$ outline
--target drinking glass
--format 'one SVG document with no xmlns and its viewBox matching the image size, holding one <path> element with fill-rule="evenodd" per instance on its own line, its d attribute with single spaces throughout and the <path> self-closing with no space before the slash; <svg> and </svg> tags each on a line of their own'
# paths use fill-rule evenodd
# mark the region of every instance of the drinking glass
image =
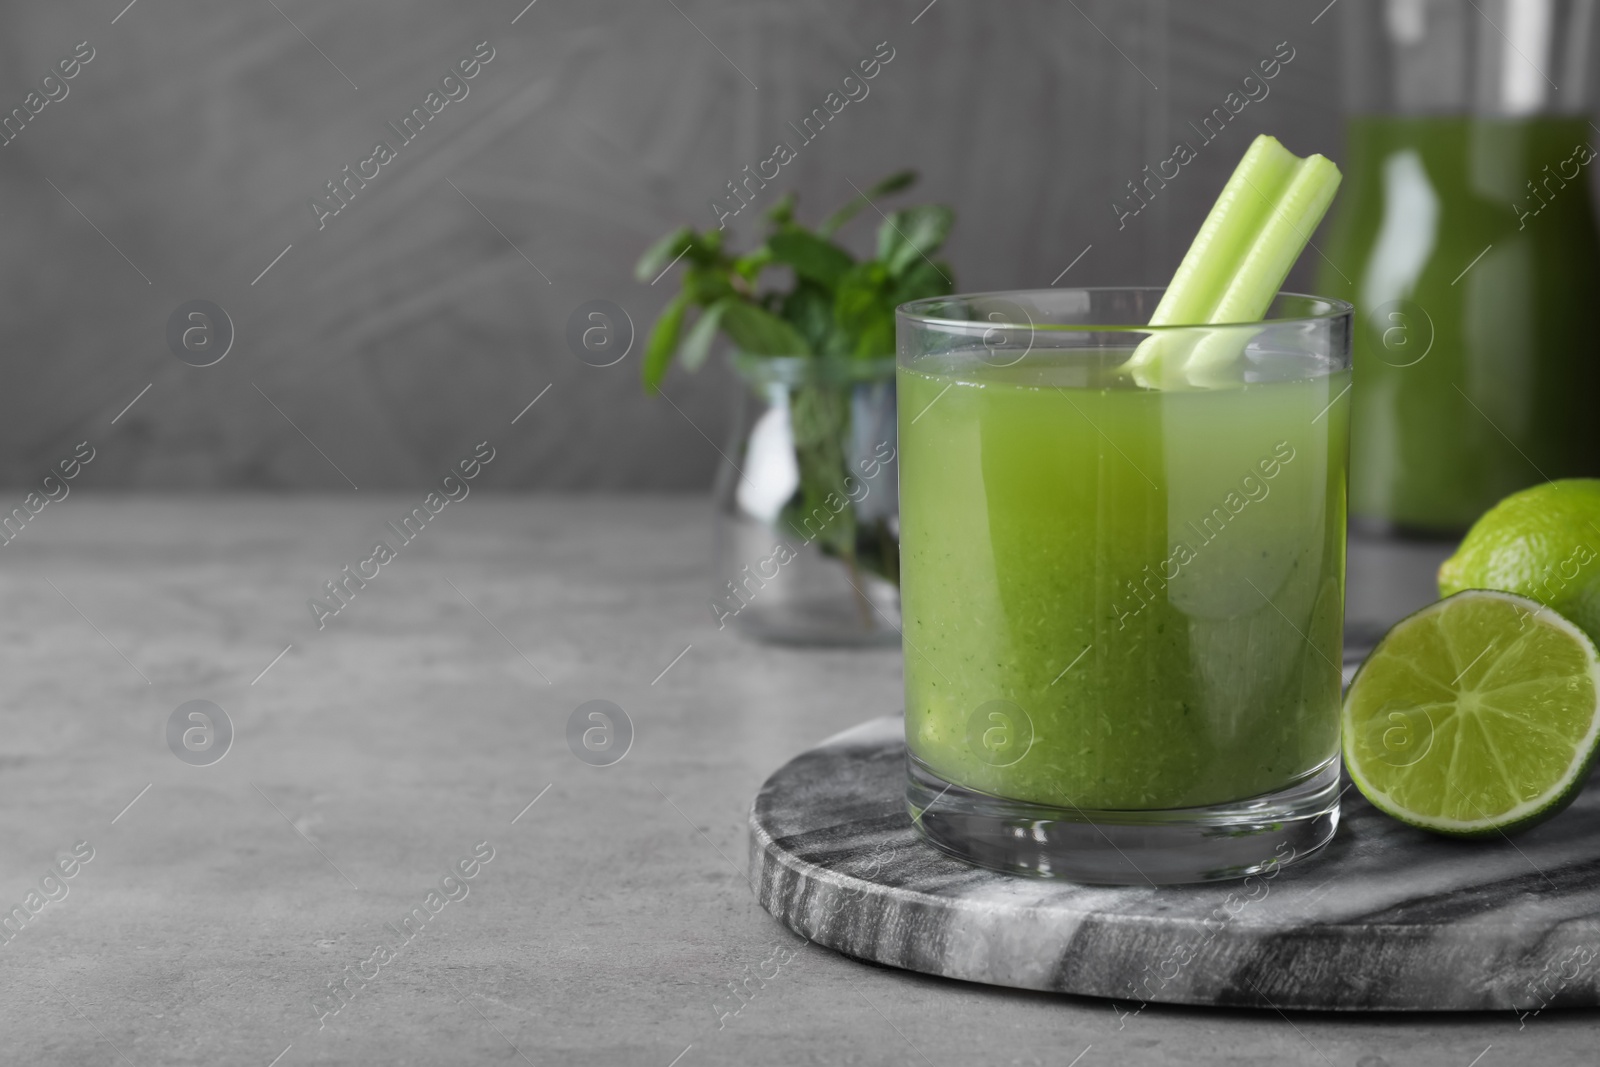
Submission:
<svg viewBox="0 0 1600 1067">
<path fill-rule="evenodd" d="M 1311 296 L 1280 294 L 1260 323 L 1146 327 L 1161 289 L 1054 290 L 956 296 L 904 304 L 897 313 L 902 597 L 909 811 L 927 840 L 946 851 L 987 867 L 1088 882 L 1151 884 L 1249 876 L 1303 859 L 1330 840 L 1338 820 L 1340 674 L 1344 585 L 1351 305 Z"/>
</svg>

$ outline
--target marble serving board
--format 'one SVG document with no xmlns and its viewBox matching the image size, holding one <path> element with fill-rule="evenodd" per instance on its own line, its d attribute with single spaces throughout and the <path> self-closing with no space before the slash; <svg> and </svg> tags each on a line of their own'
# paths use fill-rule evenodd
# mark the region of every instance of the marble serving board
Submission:
<svg viewBox="0 0 1600 1067">
<path fill-rule="evenodd" d="M 761 788 L 750 815 L 752 879 L 763 907 L 796 933 L 844 954 L 899 968 L 983 983 L 1111 998 L 1120 1014 L 1150 1002 L 1316 1010 L 1506 1010 L 1525 1015 L 1556 1007 L 1600 1005 L 1600 789 L 1591 789 L 1558 818 L 1516 837 L 1459 843 L 1414 830 L 1377 813 L 1352 787 L 1343 794 L 1343 818 L 1334 841 L 1318 856 L 1264 879 L 1171 887 L 1103 887 L 1011 876 L 972 866 L 937 851 L 920 838 L 905 811 L 903 719 L 879 718 L 833 737 L 781 767 Z"/>
</svg>

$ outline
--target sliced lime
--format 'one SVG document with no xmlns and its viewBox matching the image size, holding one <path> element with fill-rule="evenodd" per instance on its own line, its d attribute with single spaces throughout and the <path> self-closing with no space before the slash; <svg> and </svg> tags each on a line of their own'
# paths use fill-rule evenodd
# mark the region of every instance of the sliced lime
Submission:
<svg viewBox="0 0 1600 1067">
<path fill-rule="evenodd" d="M 1507 593 L 1468 589 L 1409 616 L 1390 630 L 1358 672 L 1345 699 L 1342 716 L 1344 760 L 1355 785 L 1376 807 L 1413 826 L 1443 834 L 1472 837 L 1525 829 L 1562 811 L 1581 789 L 1600 742 L 1600 653 L 1580 628 L 1537 602 Z"/>
</svg>

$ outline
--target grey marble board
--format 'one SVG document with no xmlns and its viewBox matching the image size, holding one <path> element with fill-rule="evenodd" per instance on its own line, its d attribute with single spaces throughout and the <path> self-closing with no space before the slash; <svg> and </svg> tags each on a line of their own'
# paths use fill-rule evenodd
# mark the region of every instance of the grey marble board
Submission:
<svg viewBox="0 0 1600 1067">
<path fill-rule="evenodd" d="M 1517 838 L 1458 843 L 1416 831 L 1379 814 L 1352 788 L 1345 791 L 1339 833 L 1322 853 L 1267 880 L 1170 887 L 1099 887 L 1003 875 L 953 859 L 922 842 L 905 811 L 903 719 L 877 718 L 831 738 L 780 768 L 760 789 L 750 815 L 752 879 L 763 907 L 796 933 L 847 955 L 909 970 L 991 984 L 1111 998 L 1119 1014 L 1149 1002 L 1315 1010 L 1505 1010 L 1525 1014 L 1559 1007 L 1600 1005 L 1600 789 L 1590 789 L 1559 817 Z"/>
</svg>

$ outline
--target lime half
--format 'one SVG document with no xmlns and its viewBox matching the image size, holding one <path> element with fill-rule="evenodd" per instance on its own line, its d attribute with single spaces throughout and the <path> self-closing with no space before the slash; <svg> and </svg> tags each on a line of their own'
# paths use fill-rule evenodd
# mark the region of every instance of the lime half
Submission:
<svg viewBox="0 0 1600 1067">
<path fill-rule="evenodd" d="M 1562 811 L 1582 787 L 1600 740 L 1600 656 L 1585 631 L 1536 601 L 1501 592 L 1468 589 L 1407 617 L 1388 632 L 1355 676 L 1342 707 L 1343 756 L 1354 784 L 1377 808 L 1411 825 L 1442 834 L 1471 837 L 1525 829 Z"/>
</svg>

